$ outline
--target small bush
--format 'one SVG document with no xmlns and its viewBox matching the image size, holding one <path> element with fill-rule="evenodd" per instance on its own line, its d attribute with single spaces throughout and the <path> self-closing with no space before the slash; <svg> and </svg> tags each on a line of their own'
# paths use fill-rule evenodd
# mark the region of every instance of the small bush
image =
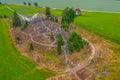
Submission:
<svg viewBox="0 0 120 80">
<path fill-rule="evenodd" d="M 20 39 L 20 37 L 18 36 L 16 36 L 16 40 L 19 41 Z"/>
</svg>

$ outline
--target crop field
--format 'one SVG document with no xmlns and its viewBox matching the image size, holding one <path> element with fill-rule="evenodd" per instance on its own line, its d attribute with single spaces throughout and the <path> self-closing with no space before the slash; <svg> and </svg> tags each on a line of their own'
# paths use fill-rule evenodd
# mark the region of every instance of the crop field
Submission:
<svg viewBox="0 0 120 80">
<path fill-rule="evenodd" d="M 32 62 L 28 59 L 20 55 L 19 53 L 13 45 L 12 42 L 11 38 L 9 34 L 9 29 L 7 25 L 5 20 L 0 19 L 0 73 L 1 71 L 0 76 L 0 80 L 44 80 L 48 77 L 55 75 L 56 74 L 51 71 L 46 69 L 38 70 L 36 68 L 37 65 L 36 64 Z"/>
</svg>

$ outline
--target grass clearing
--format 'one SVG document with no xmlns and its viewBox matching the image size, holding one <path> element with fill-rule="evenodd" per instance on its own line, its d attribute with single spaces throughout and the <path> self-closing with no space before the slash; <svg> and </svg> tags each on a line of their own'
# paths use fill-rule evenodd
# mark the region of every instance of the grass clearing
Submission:
<svg viewBox="0 0 120 80">
<path fill-rule="evenodd" d="M 12 42 L 11 38 L 9 34 L 9 29 L 7 25 L 5 20 L 0 19 L 0 73 L 1 71 L 0 76 L 0 80 L 44 80 L 48 77 L 55 75 L 56 74 L 51 71 L 46 69 L 41 70 L 37 70 L 36 67 L 37 65 L 36 64 L 32 62 L 28 59 L 20 55 L 19 53 L 13 45 Z M 47 75 L 48 74 L 50 75 Z"/>
</svg>

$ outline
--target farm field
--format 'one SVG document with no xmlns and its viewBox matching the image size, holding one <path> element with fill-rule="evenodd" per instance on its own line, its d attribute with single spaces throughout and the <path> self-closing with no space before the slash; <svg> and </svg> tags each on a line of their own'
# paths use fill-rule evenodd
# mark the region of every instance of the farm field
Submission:
<svg viewBox="0 0 120 80">
<path fill-rule="evenodd" d="M 0 76 L 0 80 L 34 80 L 32 79 L 37 80 L 44 80 L 48 77 L 55 75 L 52 71 L 45 69 L 40 70 L 36 69 L 36 67 L 37 65 L 33 62 L 26 58 L 20 55 L 19 53 L 13 45 L 12 42 L 11 37 L 9 33 L 9 29 L 5 20 L 0 19 L 0 73 L 1 71 Z"/>
</svg>

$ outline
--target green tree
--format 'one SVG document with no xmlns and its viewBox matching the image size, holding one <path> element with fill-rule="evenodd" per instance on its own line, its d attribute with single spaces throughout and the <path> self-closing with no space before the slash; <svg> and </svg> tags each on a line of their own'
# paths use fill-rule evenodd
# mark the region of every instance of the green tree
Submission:
<svg viewBox="0 0 120 80">
<path fill-rule="evenodd" d="M 38 7 L 38 3 L 36 2 L 34 3 L 35 7 Z"/>
<path fill-rule="evenodd" d="M 14 27 L 18 27 L 22 25 L 21 22 L 20 18 L 19 17 L 16 12 L 15 10 L 13 18 L 13 23 L 12 23 Z"/>
<path fill-rule="evenodd" d="M 61 54 L 62 50 L 61 48 L 64 43 L 62 38 L 61 34 L 58 35 L 57 46 L 57 51 L 59 55 Z"/>
<path fill-rule="evenodd" d="M 31 6 L 31 4 L 32 3 L 28 2 L 28 6 Z"/>
<path fill-rule="evenodd" d="M 46 7 L 45 13 L 47 18 L 51 16 L 51 11 L 49 7 Z"/>
<path fill-rule="evenodd" d="M 68 8 L 68 7 L 64 9 L 62 14 L 62 18 L 61 25 L 66 31 L 68 29 L 70 24 L 71 24 L 72 21 L 73 23 L 75 16 L 75 10 L 74 12 L 73 8 Z"/>
<path fill-rule="evenodd" d="M 72 32 L 67 40 L 68 44 L 69 52 L 72 53 L 74 51 L 79 51 L 83 48 L 84 48 L 85 41 L 82 39 L 82 37 L 75 32 Z"/>
<path fill-rule="evenodd" d="M 29 49 L 30 51 L 34 50 L 33 45 L 31 42 L 29 45 Z"/>
<path fill-rule="evenodd" d="M 3 3 L 1 2 L 0 2 L 1 5 Z"/>
<path fill-rule="evenodd" d="M 23 2 L 24 5 L 26 5 L 26 2 Z"/>
</svg>

